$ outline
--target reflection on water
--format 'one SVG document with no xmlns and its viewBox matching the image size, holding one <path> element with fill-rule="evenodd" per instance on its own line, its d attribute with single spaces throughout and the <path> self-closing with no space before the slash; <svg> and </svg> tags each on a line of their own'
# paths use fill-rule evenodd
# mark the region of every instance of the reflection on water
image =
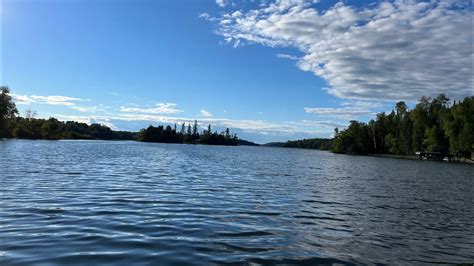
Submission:
<svg viewBox="0 0 474 266">
<path fill-rule="evenodd" d="M 67 264 L 71 263 L 100 264 L 233 263 L 245 262 L 268 263 L 392 263 L 405 264 L 474 262 L 473 166 L 469 165 L 339 155 L 311 150 L 255 147 L 227 147 L 95 141 L 39 141 L 9 140 L 0 142 L 0 156 L 1 206 L 0 210 L 1 264 Z"/>
</svg>

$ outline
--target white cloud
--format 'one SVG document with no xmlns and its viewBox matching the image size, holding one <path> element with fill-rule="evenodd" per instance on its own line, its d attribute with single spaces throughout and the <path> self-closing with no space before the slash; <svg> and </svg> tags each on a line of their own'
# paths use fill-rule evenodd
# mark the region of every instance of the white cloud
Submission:
<svg viewBox="0 0 474 266">
<path fill-rule="evenodd" d="M 72 121 L 89 124 L 95 124 L 93 123 L 104 125 L 112 129 L 117 130 L 118 130 L 117 126 L 111 122 L 112 120 L 111 118 L 102 116 L 85 116 L 65 115 L 58 114 L 54 115 L 58 120 L 65 121 Z"/>
<path fill-rule="evenodd" d="M 318 134 L 332 132 L 334 128 L 314 128 L 314 125 L 306 123 L 276 123 L 259 120 L 244 119 L 240 120 L 236 119 L 220 118 L 203 118 L 198 120 L 198 125 L 204 128 L 209 124 L 215 127 L 237 129 L 250 133 L 279 136 L 293 136 L 299 134 Z M 175 117 L 160 115 L 130 113 L 123 113 L 125 114 L 109 115 L 87 115 L 83 116 L 54 114 L 53 116 L 61 120 L 72 120 L 87 123 L 107 123 L 115 125 L 121 122 L 145 122 L 148 124 L 158 124 L 165 123 L 169 124 L 194 123 L 195 118 Z"/>
<path fill-rule="evenodd" d="M 374 115 L 377 113 L 374 109 L 387 108 L 387 105 L 379 101 L 368 101 L 352 100 L 342 101 L 339 105 L 342 107 L 307 107 L 303 109 L 307 113 L 316 115 L 320 117 L 328 117 L 338 119 L 347 122 L 350 120 L 358 119 L 359 116 L 370 115 Z M 339 127 L 341 126 L 341 121 L 331 121 Z M 330 121 L 324 121 L 329 123 Z"/>
<path fill-rule="evenodd" d="M 96 113 L 94 112 L 104 111 L 105 109 L 103 107 L 99 106 L 72 106 L 69 108 L 82 112 L 89 112 Z"/>
<path fill-rule="evenodd" d="M 276 56 L 279 58 L 284 59 L 297 60 L 301 59 L 297 57 L 292 55 L 284 54 L 277 54 Z"/>
<path fill-rule="evenodd" d="M 209 112 L 209 111 L 202 109 L 201 111 L 200 109 L 201 116 L 206 117 L 211 117 L 213 116 L 212 113 Z"/>
<path fill-rule="evenodd" d="M 305 71 L 309 71 L 326 80 L 329 85 L 328 93 L 341 98 L 352 99 L 374 99 L 415 101 L 423 95 L 433 96 L 442 92 L 457 98 L 474 95 L 473 54 L 473 12 L 469 1 L 436 0 L 429 2 L 404 1 L 384 2 L 364 7 L 354 7 L 340 2 L 326 10 L 318 10 L 311 5 L 312 1 L 280 0 L 257 9 L 238 13 L 228 13 L 216 18 L 210 18 L 218 23 L 217 33 L 223 36 L 224 40 L 237 46 L 246 43 L 255 43 L 271 47 L 295 47 L 305 55 L 298 60 L 298 67 Z"/>
<path fill-rule="evenodd" d="M 311 108 L 307 107 L 303 109 L 307 113 L 315 114 L 321 116 L 333 117 L 341 119 L 355 119 L 357 116 L 373 114 L 373 112 L 369 110 L 361 108 L 354 108 L 350 107 L 340 108 L 325 108 L 319 107 Z"/>
<path fill-rule="evenodd" d="M 207 13 L 201 13 L 199 16 L 199 18 L 209 19 L 210 17 L 211 16 Z"/>
<path fill-rule="evenodd" d="M 235 128 L 244 130 L 248 132 L 256 132 L 263 131 L 272 132 L 276 134 L 281 133 L 289 134 L 299 132 L 299 129 L 294 126 L 288 125 L 284 123 L 273 123 L 260 120 L 255 120 L 245 119 L 241 120 L 222 118 L 204 118 L 198 119 L 198 123 L 204 126 L 210 124 L 213 126 Z M 173 117 L 141 114 L 124 114 L 114 117 L 114 119 L 130 121 L 150 121 L 160 123 L 194 123 L 194 118 Z"/>
<path fill-rule="evenodd" d="M 385 106 L 379 101 L 346 101 L 344 102 L 343 102 L 339 105 L 343 106 L 360 109 L 370 109 L 379 108 Z"/>
<path fill-rule="evenodd" d="M 64 96 L 43 96 L 33 95 L 27 96 L 29 95 L 23 95 L 11 94 L 11 95 L 16 103 L 20 104 L 24 104 L 28 105 L 32 103 L 47 104 L 51 105 L 74 106 L 76 101 L 90 101 L 90 99 L 84 99 L 72 97 Z"/>
<path fill-rule="evenodd" d="M 27 95 L 23 95 L 11 94 L 11 95 L 13 99 L 16 104 L 23 104 L 28 105 L 32 103 L 35 103 L 36 101 L 28 96 Z"/>
<path fill-rule="evenodd" d="M 216 0 L 216 4 L 221 7 L 225 7 L 227 4 L 227 0 Z"/>
<path fill-rule="evenodd" d="M 184 111 L 181 110 L 176 108 L 177 105 L 174 103 L 158 103 L 153 107 L 147 108 L 127 107 L 122 106 L 120 109 L 122 112 L 135 113 L 158 114 L 174 114 L 179 113 Z"/>
<path fill-rule="evenodd" d="M 316 120 L 303 120 L 299 123 L 310 126 L 314 126 L 321 129 L 331 130 L 331 131 L 335 129 L 336 127 L 339 128 L 345 128 L 347 123 L 340 121 L 342 122 L 337 122 L 330 120 L 322 120 L 324 121 Z"/>
</svg>

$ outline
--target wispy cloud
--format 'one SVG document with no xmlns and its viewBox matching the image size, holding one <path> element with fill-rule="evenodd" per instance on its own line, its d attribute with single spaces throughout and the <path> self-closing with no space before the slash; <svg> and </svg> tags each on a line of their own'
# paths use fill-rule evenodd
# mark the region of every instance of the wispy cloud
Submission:
<svg viewBox="0 0 474 266">
<path fill-rule="evenodd" d="M 331 120 L 322 120 L 324 121 L 318 120 L 302 120 L 300 123 L 304 125 L 313 126 L 320 129 L 333 130 L 337 127 L 338 128 L 342 128 L 346 127 L 346 123 L 342 122 L 338 122 Z"/>
<path fill-rule="evenodd" d="M 174 114 L 184 112 L 181 110 L 176 108 L 177 104 L 173 103 L 158 103 L 153 107 L 147 108 L 127 107 L 122 106 L 120 109 L 122 112 L 135 113 L 156 114 Z"/>
<path fill-rule="evenodd" d="M 109 117 L 103 116 L 87 116 L 69 115 L 55 114 L 54 117 L 60 120 L 65 121 L 72 121 L 89 124 L 89 125 L 92 124 L 96 123 L 101 124 L 107 126 L 112 129 L 116 130 L 119 129 L 112 121 L 114 119 Z"/>
<path fill-rule="evenodd" d="M 290 137 L 299 134 L 314 134 L 329 133 L 333 131 L 333 128 L 319 126 L 315 127 L 316 124 L 312 124 L 308 122 L 282 123 L 277 123 L 260 120 L 245 119 L 211 118 L 202 118 L 198 120 L 199 126 L 204 127 L 210 124 L 214 127 L 237 129 L 249 133 L 254 133 L 258 134 Z M 123 113 L 124 114 L 110 115 L 85 115 L 81 116 L 75 115 L 67 115 L 55 114 L 54 116 L 62 120 L 73 120 L 88 123 L 107 123 L 115 125 L 121 122 L 144 122 L 141 124 L 159 124 L 163 123 L 168 124 L 194 123 L 195 118 L 177 117 L 162 115 L 145 114 Z"/>
<path fill-rule="evenodd" d="M 203 109 L 201 110 L 200 111 L 202 117 L 206 117 L 206 118 L 214 116 L 212 115 L 213 114 L 208 111 Z"/>
<path fill-rule="evenodd" d="M 98 106 L 70 106 L 71 109 L 76 110 L 82 112 L 87 112 L 94 113 L 102 111 L 105 111 L 106 107 L 105 109 L 102 105 Z"/>
<path fill-rule="evenodd" d="M 373 112 L 369 110 L 365 109 L 347 107 L 345 108 L 339 108 L 315 107 L 309 108 L 311 107 L 307 107 L 303 109 L 306 113 L 315 114 L 320 116 L 333 117 L 341 119 L 354 119 L 359 116 L 373 114 Z"/>
<path fill-rule="evenodd" d="M 473 13 L 471 1 L 458 0 L 448 1 L 441 0 L 427 1 L 406 1 L 382 2 L 378 4 L 356 7 L 340 2 L 325 10 L 318 10 L 311 4 L 315 1 L 290 0 L 270 2 L 257 9 L 223 14 L 217 17 L 206 18 L 217 23 L 217 33 L 223 36 L 224 41 L 237 46 L 247 43 L 254 43 L 272 47 L 294 47 L 304 54 L 298 61 L 298 67 L 302 70 L 311 72 L 327 81 L 329 85 L 328 93 L 341 98 L 350 99 L 376 99 L 397 100 L 401 99 L 415 101 L 423 95 L 433 96 L 447 91 L 453 97 L 462 97 L 472 95 L 474 80 L 473 69 L 474 53 L 472 52 L 474 33 L 472 29 Z M 281 58 L 293 58 L 281 54 Z"/>
<path fill-rule="evenodd" d="M 207 13 L 201 13 L 199 16 L 199 18 L 209 19 L 210 17 L 211 16 Z"/>
<path fill-rule="evenodd" d="M 74 106 L 76 101 L 90 101 L 90 99 L 84 99 L 66 96 L 49 96 L 27 95 L 23 95 L 11 94 L 16 103 L 20 104 L 24 104 L 28 105 L 32 103 L 47 104 L 51 105 Z"/>
<path fill-rule="evenodd" d="M 276 54 L 277 57 L 283 59 L 295 60 L 299 60 L 301 58 L 292 55 L 284 54 Z"/>
<path fill-rule="evenodd" d="M 227 4 L 227 0 L 217 0 L 215 1 L 217 5 L 221 7 L 225 7 Z"/>
<path fill-rule="evenodd" d="M 281 133 L 295 133 L 300 130 L 294 126 L 288 125 L 284 123 L 274 123 L 261 120 L 242 119 L 244 120 L 221 118 L 212 118 L 204 118 L 198 119 L 198 122 L 204 126 L 210 124 L 214 126 L 223 127 L 235 128 L 250 132 L 256 132 L 256 133 L 264 131 L 272 132 L 276 134 Z M 159 123 L 194 123 L 195 118 L 174 117 L 157 115 L 135 114 L 122 114 L 113 118 L 115 119 L 131 121 L 149 121 Z"/>
</svg>

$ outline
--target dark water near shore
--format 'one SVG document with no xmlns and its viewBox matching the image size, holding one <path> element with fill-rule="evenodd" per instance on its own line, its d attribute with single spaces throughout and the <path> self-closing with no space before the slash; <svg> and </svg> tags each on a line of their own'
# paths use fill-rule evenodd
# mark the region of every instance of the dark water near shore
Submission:
<svg viewBox="0 0 474 266">
<path fill-rule="evenodd" d="M 375 263 L 417 264 L 424 263 L 474 263 L 474 166 L 468 165 L 369 157 L 338 155 L 312 150 L 254 147 L 225 147 L 94 141 L 41 141 L 9 140 L 0 142 L 0 246 L 0 265 L 63 264 L 118 264 L 122 265 L 186 263 L 193 264 L 258 262 L 263 263 Z"/>
</svg>

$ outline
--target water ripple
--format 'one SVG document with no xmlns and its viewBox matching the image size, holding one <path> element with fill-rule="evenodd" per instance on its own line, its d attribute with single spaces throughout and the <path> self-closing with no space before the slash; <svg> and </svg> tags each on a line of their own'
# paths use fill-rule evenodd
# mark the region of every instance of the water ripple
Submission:
<svg viewBox="0 0 474 266">
<path fill-rule="evenodd" d="M 282 264 L 322 265 L 341 264 L 447 264 L 470 263 L 474 262 L 474 247 L 472 166 L 342 155 L 310 150 L 251 147 L 222 147 L 125 142 L 87 141 L 36 141 L 10 140 L 0 142 L 0 200 L 0 265 L 36 265 L 103 264 L 117 265 L 192 264 Z"/>
</svg>

